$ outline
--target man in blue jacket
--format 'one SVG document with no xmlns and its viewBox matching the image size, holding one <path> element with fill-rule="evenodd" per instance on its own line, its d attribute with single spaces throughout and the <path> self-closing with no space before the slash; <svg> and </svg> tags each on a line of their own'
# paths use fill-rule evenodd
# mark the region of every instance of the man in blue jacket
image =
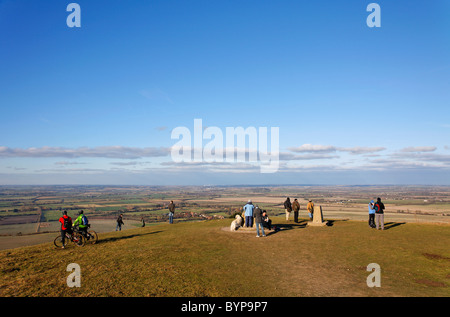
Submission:
<svg viewBox="0 0 450 317">
<path fill-rule="evenodd" d="M 248 202 L 243 208 L 245 212 L 245 225 L 248 229 L 248 227 L 252 227 L 253 223 L 253 217 L 254 205 L 253 205 L 251 200 L 248 201 Z"/>
</svg>

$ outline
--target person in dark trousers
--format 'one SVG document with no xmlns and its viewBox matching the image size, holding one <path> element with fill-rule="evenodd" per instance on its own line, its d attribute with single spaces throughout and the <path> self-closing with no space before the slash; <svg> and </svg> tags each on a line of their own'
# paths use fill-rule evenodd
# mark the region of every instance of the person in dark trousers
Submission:
<svg viewBox="0 0 450 317">
<path fill-rule="evenodd" d="M 300 205 L 297 199 L 294 199 L 294 202 L 292 204 L 292 209 L 294 213 L 294 222 L 297 223 L 298 223 L 298 218 L 300 207 Z"/>
<path fill-rule="evenodd" d="M 142 225 L 140 226 L 145 227 L 145 222 L 144 217 L 141 217 L 141 221 Z"/>
<path fill-rule="evenodd" d="M 121 231 L 122 224 L 123 226 L 124 224 L 123 220 L 123 216 L 121 213 L 117 219 L 116 232 L 117 230 Z"/>
<path fill-rule="evenodd" d="M 375 206 L 374 200 L 371 200 L 368 206 L 369 218 L 369 227 L 371 228 L 375 228 L 375 213 L 374 204 Z"/>
<path fill-rule="evenodd" d="M 254 213 L 255 223 L 257 235 L 256 237 L 260 237 L 259 228 L 261 228 L 261 233 L 264 238 L 266 236 L 264 231 L 263 220 L 263 212 L 257 205 L 254 210 Z"/>
<path fill-rule="evenodd" d="M 378 231 L 381 226 L 381 230 L 384 230 L 384 211 L 385 207 L 383 203 L 381 202 L 381 198 L 377 198 L 377 202 L 375 204 L 375 208 L 374 206 L 375 212 L 375 220 L 376 228 Z"/>
<path fill-rule="evenodd" d="M 173 200 L 171 200 L 168 206 L 169 212 L 169 223 L 172 224 L 173 224 L 173 218 L 175 210 L 175 203 L 174 205 Z"/>
<path fill-rule="evenodd" d="M 248 228 L 252 227 L 253 225 L 254 212 L 255 206 L 253 205 L 251 200 L 248 200 L 248 202 L 243 208 L 243 209 L 245 212 L 244 217 L 245 215 L 245 226 Z"/>
<path fill-rule="evenodd" d="M 290 201 L 290 199 L 288 196 L 285 202 L 284 201 L 284 206 L 286 214 L 286 220 L 289 220 L 289 217 L 292 210 L 292 205 Z"/>
<path fill-rule="evenodd" d="M 64 248 L 65 243 L 66 233 L 71 234 L 72 232 L 72 218 L 67 215 L 67 211 L 65 210 L 63 211 L 63 215 L 64 216 L 60 217 L 59 221 L 61 224 L 61 232 L 62 248 Z"/>
<path fill-rule="evenodd" d="M 73 223 L 73 227 L 74 226 L 78 225 L 78 229 L 81 234 L 86 238 L 88 237 L 87 232 L 88 227 L 88 223 L 87 219 L 84 214 L 84 212 L 85 211 L 81 210 L 78 217 L 76 219 Z"/>
</svg>

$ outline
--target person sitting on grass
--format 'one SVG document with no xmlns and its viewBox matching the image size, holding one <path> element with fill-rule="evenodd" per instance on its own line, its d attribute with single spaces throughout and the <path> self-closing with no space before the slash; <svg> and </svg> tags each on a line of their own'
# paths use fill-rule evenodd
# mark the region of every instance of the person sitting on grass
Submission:
<svg viewBox="0 0 450 317">
<path fill-rule="evenodd" d="M 261 223 L 263 223 L 263 227 L 268 228 L 266 229 L 272 230 L 272 220 L 270 219 L 269 218 L 267 214 L 266 210 L 263 210 L 262 218 L 263 222 Z"/>
</svg>

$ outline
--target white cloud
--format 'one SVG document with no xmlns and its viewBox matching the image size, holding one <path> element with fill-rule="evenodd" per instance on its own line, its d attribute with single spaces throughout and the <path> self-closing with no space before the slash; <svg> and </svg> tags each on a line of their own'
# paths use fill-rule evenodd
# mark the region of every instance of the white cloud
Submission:
<svg viewBox="0 0 450 317">
<path fill-rule="evenodd" d="M 136 159 L 146 157 L 159 157 L 168 156 L 170 153 L 170 149 L 162 147 L 157 148 L 153 147 L 141 148 L 134 147 L 116 146 L 85 147 L 75 148 L 75 149 L 59 147 L 51 147 L 43 146 L 45 147 L 24 149 L 18 148 L 11 148 L 2 146 L 0 149 L 0 158 L 26 157 L 35 158 L 46 158 L 53 157 L 74 158 L 86 157 L 107 158 L 130 159 Z"/>
<path fill-rule="evenodd" d="M 73 165 L 85 164 L 87 163 L 79 162 L 75 162 L 63 161 L 59 161 L 54 163 L 56 165 L 62 166 Z"/>
<path fill-rule="evenodd" d="M 310 160 L 327 159 L 331 159 L 338 158 L 340 157 L 336 155 L 332 155 L 325 153 L 313 153 L 301 155 L 297 155 L 292 153 L 287 152 L 283 152 L 279 154 L 279 159 L 283 161 L 302 160 Z"/>
<path fill-rule="evenodd" d="M 434 146 L 419 146 L 415 147 L 407 147 L 402 149 L 401 152 L 432 152 L 436 150 L 437 148 Z"/>
<path fill-rule="evenodd" d="M 336 147 L 328 145 L 316 145 L 308 144 L 304 144 L 298 147 L 289 147 L 288 150 L 292 152 L 300 153 L 307 152 L 318 152 L 327 153 L 334 152 L 338 149 Z"/>
<path fill-rule="evenodd" d="M 353 147 L 338 147 L 330 145 L 320 145 L 304 144 L 298 147 L 289 147 L 288 150 L 292 152 L 301 153 L 309 152 L 310 153 L 330 153 L 340 151 L 344 152 L 348 152 L 352 154 L 365 154 L 377 152 L 387 149 L 383 147 L 363 147 L 359 146 Z"/>
<path fill-rule="evenodd" d="M 338 148 L 339 151 L 342 151 L 349 152 L 356 155 L 359 154 L 368 154 L 385 150 L 387 148 L 381 147 L 362 147 L 356 146 L 358 147 L 346 148 Z"/>
</svg>

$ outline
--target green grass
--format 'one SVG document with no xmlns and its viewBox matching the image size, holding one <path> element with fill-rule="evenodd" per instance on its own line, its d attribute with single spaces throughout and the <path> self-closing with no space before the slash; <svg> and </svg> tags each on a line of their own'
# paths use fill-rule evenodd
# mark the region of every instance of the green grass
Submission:
<svg viewBox="0 0 450 317">
<path fill-rule="evenodd" d="M 66 249 L 57 249 L 50 243 L 4 251 L 0 251 L 0 291 L 3 296 L 163 296 L 171 297 L 186 296 L 276 297 L 288 296 L 449 296 L 450 225 L 410 224 L 390 224 L 384 232 L 368 228 L 366 222 L 350 221 L 333 221 L 332 226 L 318 227 L 306 227 L 304 219 L 300 224 L 285 221 L 282 216 L 273 218 L 283 229 L 264 238 L 256 238 L 254 233 L 237 232 L 233 233 L 221 229 L 229 226 L 231 219 L 156 225 L 105 234 L 101 234 L 99 244 L 79 248 L 72 246 Z M 66 268 L 69 263 L 78 263 L 81 268 L 81 288 L 69 288 L 66 283 L 67 275 Z M 381 288 L 369 288 L 365 281 L 369 274 L 366 270 L 368 263 L 378 263 L 381 267 Z"/>
</svg>

